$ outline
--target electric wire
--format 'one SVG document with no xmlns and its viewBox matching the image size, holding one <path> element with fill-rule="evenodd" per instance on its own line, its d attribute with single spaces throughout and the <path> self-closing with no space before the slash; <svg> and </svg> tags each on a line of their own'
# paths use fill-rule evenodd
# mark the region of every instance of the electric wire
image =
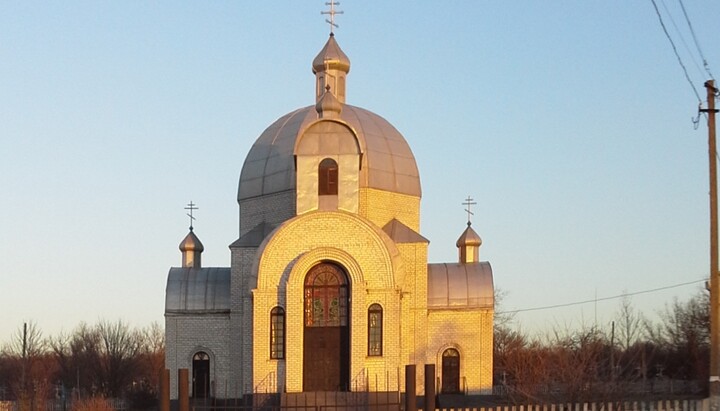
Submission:
<svg viewBox="0 0 720 411">
<path fill-rule="evenodd" d="M 693 64 L 697 70 L 699 75 L 703 78 L 704 74 L 697 61 L 694 57 L 694 54 L 691 50 L 676 22 L 665 1 L 666 0 L 660 0 L 662 5 L 676 32 L 680 39 L 685 50 L 690 57 Z"/>
<path fill-rule="evenodd" d="M 543 310 L 586 304 L 622 298 L 627 296 L 631 296 L 652 293 L 669 289 L 671 289 L 707 281 L 706 279 L 701 279 L 657 288 L 644 290 L 628 293 L 624 293 L 612 296 L 591 299 L 587 300 L 543 306 L 497 312 L 496 314 L 512 314 L 522 312 L 538 311 Z"/>
<path fill-rule="evenodd" d="M 657 16 L 664 33 L 670 43 L 678 61 L 684 73 L 686 79 L 690 85 L 696 97 L 701 104 L 702 100 L 695 86 L 690 78 L 686 68 L 678 52 L 674 42 L 668 32 L 659 9 L 655 0 L 651 0 Z"/>
<path fill-rule="evenodd" d="M 692 36 L 694 42 L 700 56 L 702 60 L 704 68 L 710 78 L 714 80 L 714 77 L 711 72 L 707 61 L 701 48 L 693 27 L 687 13 L 684 5 L 683 0 L 679 0 L 680 5 L 685 18 Z"/>
</svg>

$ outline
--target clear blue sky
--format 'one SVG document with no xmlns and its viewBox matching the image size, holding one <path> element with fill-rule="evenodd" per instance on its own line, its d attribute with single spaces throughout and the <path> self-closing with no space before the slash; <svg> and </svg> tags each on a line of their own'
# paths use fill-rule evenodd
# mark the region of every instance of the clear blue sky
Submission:
<svg viewBox="0 0 720 411">
<path fill-rule="evenodd" d="M 703 279 L 708 273 L 707 127 L 692 128 L 698 102 L 664 35 L 650 1 L 530 1 L 400 2 L 345 0 L 339 8 L 337 40 L 353 63 L 348 80 L 348 102 L 382 114 L 403 133 L 416 155 L 423 186 L 421 233 L 429 239 L 432 262 L 456 261 L 455 241 L 466 225 L 462 202 L 470 194 L 477 202 L 473 226 L 484 240 L 480 256 L 493 264 L 496 286 L 509 293 L 501 309 L 521 309 L 604 297 Z M 121 318 L 139 327 L 163 319 L 165 283 L 168 267 L 180 265 L 179 243 L 188 231 L 184 205 L 191 200 L 198 204 L 196 232 L 205 245 L 204 266 L 230 266 L 228 245 L 238 237 L 237 182 L 244 158 L 255 139 L 275 119 L 296 108 L 314 103 L 311 61 L 327 39 L 323 1 L 278 0 L 273 2 L 69 1 L 65 2 L 7 1 L 0 4 L 0 185 L 5 194 L 0 211 L 0 342 L 26 321 L 35 320 L 46 335 L 72 330 L 79 322 Z M 610 323 L 617 300 L 517 315 L 522 328 L 537 330 L 584 323 Z M 685 0 L 685 6 L 710 67 L 720 73 L 720 48 L 715 44 L 720 1 Z M 657 2 L 700 96 L 707 76 L 693 62 L 701 63 L 677 1 Z M 632 298 L 638 308 L 652 314 L 676 296 L 682 299 L 698 291 L 700 283 Z M 671 15 L 689 47 L 688 52 L 670 19 Z"/>
</svg>

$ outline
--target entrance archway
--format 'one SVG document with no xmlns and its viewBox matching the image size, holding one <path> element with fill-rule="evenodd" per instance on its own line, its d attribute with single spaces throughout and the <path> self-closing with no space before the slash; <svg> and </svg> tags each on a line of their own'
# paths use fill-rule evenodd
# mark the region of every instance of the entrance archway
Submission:
<svg viewBox="0 0 720 411">
<path fill-rule="evenodd" d="M 348 283 L 347 276 L 341 267 L 333 263 L 323 262 L 310 269 L 306 276 L 304 286 L 304 328 L 303 367 L 303 391 L 346 391 L 349 387 L 350 351 L 349 342 Z"/>
<path fill-rule="evenodd" d="M 444 351 L 442 355 L 442 384 L 441 389 L 443 393 L 460 393 L 460 356 L 458 351 L 452 347 Z"/>
<path fill-rule="evenodd" d="M 191 394 L 193 398 L 208 398 L 210 391 L 210 359 L 208 354 L 204 352 L 198 352 L 193 356 L 192 367 L 192 390 Z"/>
</svg>

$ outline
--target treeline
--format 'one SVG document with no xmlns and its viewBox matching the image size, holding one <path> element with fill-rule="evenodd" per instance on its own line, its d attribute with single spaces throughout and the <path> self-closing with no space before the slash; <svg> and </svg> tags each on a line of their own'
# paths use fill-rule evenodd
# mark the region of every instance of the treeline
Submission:
<svg viewBox="0 0 720 411">
<path fill-rule="evenodd" d="M 514 326 L 512 315 L 497 313 L 494 334 L 494 383 L 497 393 L 516 403 L 607 401 L 638 399 L 676 394 L 698 396 L 707 395 L 710 344 L 709 325 L 709 294 L 704 290 L 685 301 L 674 301 L 668 304 L 657 320 L 652 321 L 635 309 L 629 298 L 624 298 L 618 308 L 613 322 L 605 327 L 590 326 L 577 329 L 556 329 L 541 337 L 530 337 Z M 123 322 L 101 321 L 95 325 L 81 324 L 68 334 L 45 338 L 35 323 L 22 324 L 0 351 L 0 400 L 13 400 L 38 405 L 49 400 L 93 398 L 98 397 L 127 399 L 135 410 L 156 404 L 158 391 L 158 375 L 164 367 L 164 330 L 156 324 L 138 330 Z"/>
<path fill-rule="evenodd" d="M 45 338 L 35 322 L 20 325 L 0 352 L 0 400 L 18 401 L 22 404 L 32 404 L 36 407 L 50 400 L 65 400 L 98 397 L 127 399 L 135 409 L 141 409 L 157 403 L 158 375 L 164 367 L 164 331 L 157 323 L 145 328 L 132 328 L 124 322 L 101 321 L 94 325 L 81 324 L 71 333 Z"/>
<path fill-rule="evenodd" d="M 542 337 L 529 337 L 513 327 L 512 316 L 499 314 L 495 324 L 494 369 L 494 383 L 500 392 L 516 402 L 561 402 L 610 401 L 622 399 L 679 396 L 705 396 L 708 388 L 710 342 L 709 293 L 702 290 L 687 301 L 674 301 L 666 306 L 658 320 L 652 321 L 634 308 L 628 296 L 622 299 L 613 321 L 605 327 L 589 326 L 574 330 L 557 329 Z"/>
</svg>

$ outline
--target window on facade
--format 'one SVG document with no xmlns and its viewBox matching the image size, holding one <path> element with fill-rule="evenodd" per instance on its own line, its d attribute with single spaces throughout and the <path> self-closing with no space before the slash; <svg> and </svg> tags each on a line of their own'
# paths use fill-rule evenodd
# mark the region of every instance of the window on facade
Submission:
<svg viewBox="0 0 720 411">
<path fill-rule="evenodd" d="M 305 325 L 309 327 L 325 327 L 348 326 L 348 291 L 346 277 L 341 268 L 331 263 L 321 263 L 310 270 L 305 280 L 304 313 Z"/>
<path fill-rule="evenodd" d="M 319 178 L 318 195 L 338 195 L 338 165 L 333 159 L 327 158 L 320 162 L 319 167 Z"/>
<path fill-rule="evenodd" d="M 382 356 L 382 334 L 383 312 L 382 307 L 378 304 L 372 304 L 368 310 L 368 356 Z"/>
<path fill-rule="evenodd" d="M 285 312 L 283 308 L 280 307 L 276 307 L 271 310 L 270 333 L 270 359 L 284 359 L 285 349 Z"/>
</svg>

